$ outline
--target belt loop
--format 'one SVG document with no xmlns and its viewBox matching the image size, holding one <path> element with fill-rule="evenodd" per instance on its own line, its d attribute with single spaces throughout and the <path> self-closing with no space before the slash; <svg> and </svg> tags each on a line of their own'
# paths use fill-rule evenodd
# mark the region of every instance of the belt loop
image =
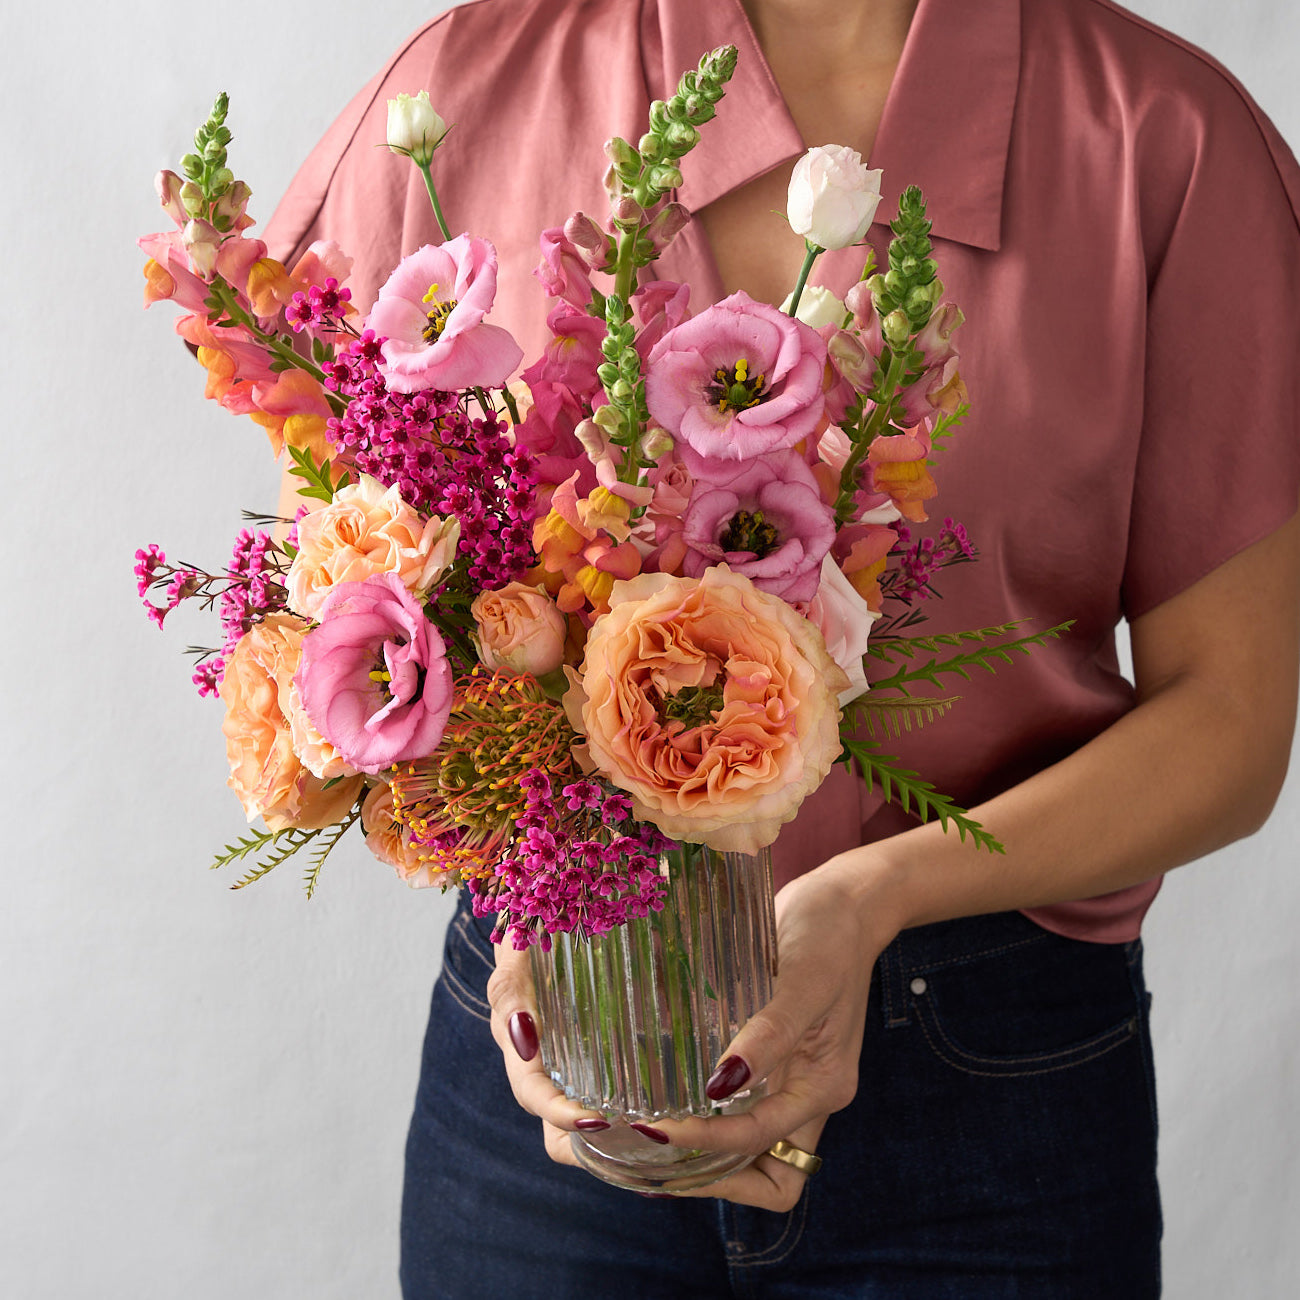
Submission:
<svg viewBox="0 0 1300 1300">
<path fill-rule="evenodd" d="M 898 1028 L 910 1025 L 909 1004 L 903 983 L 903 965 L 901 947 L 902 940 L 900 935 L 893 940 L 882 953 L 879 960 L 879 970 L 882 994 L 882 1002 L 886 1028 Z"/>
</svg>

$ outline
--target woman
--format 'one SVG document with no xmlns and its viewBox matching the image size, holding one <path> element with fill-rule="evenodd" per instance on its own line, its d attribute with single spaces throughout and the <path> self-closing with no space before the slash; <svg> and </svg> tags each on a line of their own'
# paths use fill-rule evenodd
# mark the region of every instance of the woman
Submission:
<svg viewBox="0 0 1300 1300">
<path fill-rule="evenodd" d="M 636 138 L 647 105 L 708 47 L 739 44 L 739 71 L 686 171 L 680 198 L 698 217 L 659 263 L 658 274 L 691 283 L 697 306 L 738 288 L 776 302 L 790 289 L 802 250 L 779 221 L 790 164 L 808 143 L 848 143 L 885 170 L 886 203 L 912 181 L 926 190 L 942 278 L 968 317 L 961 357 L 974 411 L 943 460 L 943 507 L 970 527 L 983 561 L 950 577 L 929 625 L 938 632 L 1026 617 L 1042 628 L 1073 617 L 1073 633 L 1003 676 L 978 682 L 945 727 L 907 739 L 901 754 L 975 813 L 1008 846 L 1005 857 L 978 855 L 936 826 L 913 827 L 838 769 L 776 846 L 781 974 L 774 1003 L 736 1037 L 714 1077 L 719 1095 L 769 1075 L 773 1093 L 746 1117 L 665 1125 L 646 1140 L 765 1153 L 780 1139 L 826 1160 L 814 1177 L 768 1153 L 727 1182 L 668 1201 L 640 1202 L 569 1169 L 568 1132 L 601 1120 L 557 1095 L 537 1060 L 526 966 L 462 912 L 453 924 L 435 1000 L 408 1154 L 403 1276 L 408 1296 L 527 1294 L 1146 1297 L 1159 1293 L 1155 1121 L 1138 929 L 1162 873 L 1251 831 L 1267 816 L 1287 766 L 1300 664 L 1297 392 L 1300 170 L 1239 87 L 1207 58 L 1102 0 L 910 0 L 591 3 L 482 1 L 431 23 L 353 104 L 301 174 L 270 232 L 286 248 L 327 233 L 361 254 L 356 295 L 364 300 L 401 253 L 433 237 L 412 180 L 376 153 L 386 96 L 423 87 L 459 126 L 438 157 L 445 208 L 502 251 L 497 318 L 534 354 L 543 342 L 541 297 L 527 283 L 536 232 L 579 208 L 600 213 L 599 141 L 616 131 Z M 1112 629 L 1130 619 L 1136 686 L 1118 675 Z M 843 292 L 861 253 L 825 256 L 820 282 Z M 536 1123 L 507 1103 L 506 1086 L 542 1124 L 550 1165 L 535 1149 Z"/>
</svg>

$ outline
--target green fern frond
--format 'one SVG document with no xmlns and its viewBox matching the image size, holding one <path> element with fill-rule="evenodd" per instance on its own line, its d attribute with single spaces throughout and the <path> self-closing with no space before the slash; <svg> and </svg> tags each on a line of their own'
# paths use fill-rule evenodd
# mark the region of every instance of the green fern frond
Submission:
<svg viewBox="0 0 1300 1300">
<path fill-rule="evenodd" d="M 293 828 L 287 827 L 277 831 L 253 831 L 233 844 L 226 844 L 211 864 L 211 869 L 217 869 L 230 863 L 248 856 L 292 833 Z"/>
<path fill-rule="evenodd" d="M 878 732 L 894 739 L 943 717 L 960 700 L 959 696 L 936 697 L 932 696 L 884 696 L 873 690 L 847 706 L 845 713 L 852 716 L 854 724 L 864 723 L 872 740 L 878 739 Z"/>
<path fill-rule="evenodd" d="M 902 659 L 911 660 L 921 653 L 934 653 L 944 648 L 960 648 L 963 644 L 980 643 L 997 638 L 1006 637 L 1025 624 L 1026 620 L 1017 620 L 1000 625 L 954 633 L 946 633 L 927 636 L 909 636 L 888 635 L 881 637 L 873 636 L 869 643 L 868 654 L 886 662 Z"/>
<path fill-rule="evenodd" d="M 1040 647 L 1061 635 L 1073 625 L 1072 620 L 1042 632 L 989 644 L 980 644 L 973 650 L 963 651 L 945 658 L 932 658 L 919 666 L 901 668 L 890 676 L 872 682 L 872 689 L 905 691 L 911 684 L 922 681 L 937 687 L 941 675 L 955 675 L 969 681 L 973 667 L 995 674 L 999 663 L 1013 663 L 1013 654 L 1028 655 L 1035 646 Z M 925 642 L 933 642 L 935 648 L 954 644 L 947 637 L 915 638 L 911 644 L 920 646 Z M 997 634 L 995 630 L 983 629 L 978 633 L 955 634 L 965 641 L 983 641 L 985 633 Z"/>
<path fill-rule="evenodd" d="M 241 889 L 261 878 L 320 835 L 321 831 L 317 829 L 288 828 L 274 836 L 274 846 L 271 853 L 230 887 L 233 889 Z"/>
<path fill-rule="evenodd" d="M 304 885 L 309 901 L 314 893 L 319 875 L 325 861 L 342 836 L 360 816 L 360 805 L 352 810 L 347 818 L 329 830 L 322 841 L 313 852 L 311 864 L 304 875 Z"/>
<path fill-rule="evenodd" d="M 916 773 L 903 767 L 898 759 L 880 754 L 872 743 L 845 736 L 842 740 L 843 749 L 838 761 L 856 767 L 868 786 L 876 786 L 886 800 L 915 815 L 924 823 L 936 817 L 946 832 L 951 822 L 963 843 L 969 834 L 975 848 L 997 853 L 1005 852 L 1002 844 L 948 797 L 938 792 Z"/>
</svg>

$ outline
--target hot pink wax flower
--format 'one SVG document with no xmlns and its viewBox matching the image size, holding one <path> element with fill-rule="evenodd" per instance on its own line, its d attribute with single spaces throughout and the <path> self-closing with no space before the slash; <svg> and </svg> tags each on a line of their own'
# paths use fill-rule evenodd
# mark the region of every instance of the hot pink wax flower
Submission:
<svg viewBox="0 0 1300 1300">
<path fill-rule="evenodd" d="M 452 704 L 452 671 L 445 658 L 443 641 L 396 573 L 386 573 L 334 587 L 318 609 L 319 624 L 303 640 L 301 663 L 295 678 L 303 706 L 319 732 L 355 770 L 375 774 L 397 763 L 429 755 L 440 742 Z"/>
<path fill-rule="evenodd" d="M 708 566 L 724 562 L 750 579 L 756 587 L 791 602 L 811 600 L 819 588 L 822 560 L 829 552 L 836 534 L 833 508 L 825 502 L 812 471 L 795 451 L 784 451 L 740 463 L 686 457 L 695 484 L 683 520 L 682 539 L 687 549 L 682 568 L 686 575 L 699 578 Z"/>
<path fill-rule="evenodd" d="M 649 354 L 646 376 L 646 399 L 652 418 L 702 456 L 741 461 L 794 445 L 814 433 L 823 413 L 823 378 L 826 347 L 814 329 L 739 291 L 665 334 Z"/>
<path fill-rule="evenodd" d="M 441 245 L 426 245 L 401 261 L 381 290 L 366 325 L 384 340 L 381 370 L 390 389 L 412 393 L 429 387 L 451 392 L 477 386 L 500 387 L 522 360 L 522 351 L 507 330 L 483 322 L 496 294 L 497 255 L 490 242 L 463 234 Z"/>
</svg>

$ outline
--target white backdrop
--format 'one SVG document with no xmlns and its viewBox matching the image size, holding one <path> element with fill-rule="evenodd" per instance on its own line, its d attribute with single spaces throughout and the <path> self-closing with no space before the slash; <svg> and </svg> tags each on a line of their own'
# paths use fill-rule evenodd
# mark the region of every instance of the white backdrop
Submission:
<svg viewBox="0 0 1300 1300">
<path fill-rule="evenodd" d="M 259 430 L 201 401 L 199 378 L 171 334 L 165 305 L 143 315 L 136 235 L 161 227 L 150 181 L 157 167 L 174 164 L 219 88 L 232 93 L 235 160 L 263 220 L 301 158 L 353 91 L 438 3 L 299 0 L 192 8 L 120 1 L 111 5 L 7 6 L 3 42 L 3 170 L 5 443 L 18 466 L 7 509 L 15 526 L 1 644 L 5 904 L 0 917 L 0 1294 L 22 1300 L 394 1298 L 402 1142 L 447 901 L 406 891 L 356 844 L 336 852 L 310 905 L 292 863 L 245 893 L 203 869 L 211 851 L 242 833 L 243 816 L 225 786 L 219 707 L 195 696 L 179 646 L 212 635 L 199 618 L 158 633 L 138 612 L 131 569 L 134 547 L 155 539 L 176 557 L 217 564 L 238 525 L 238 506 L 272 508 L 277 479 Z M 1176 876 L 1156 906 L 1148 927 L 1149 973 L 1155 991 L 1167 1220 L 1168 1295 L 1184 1300 L 1289 1297 L 1300 1274 L 1300 1124 L 1294 1107 L 1300 991 L 1291 939 L 1300 917 L 1295 844 L 1300 834 L 1300 781 L 1293 780 L 1264 833 Z M 1137 0 L 1135 8 L 1209 48 L 1241 76 L 1290 141 L 1300 141 L 1300 10 L 1286 0 Z"/>
</svg>

